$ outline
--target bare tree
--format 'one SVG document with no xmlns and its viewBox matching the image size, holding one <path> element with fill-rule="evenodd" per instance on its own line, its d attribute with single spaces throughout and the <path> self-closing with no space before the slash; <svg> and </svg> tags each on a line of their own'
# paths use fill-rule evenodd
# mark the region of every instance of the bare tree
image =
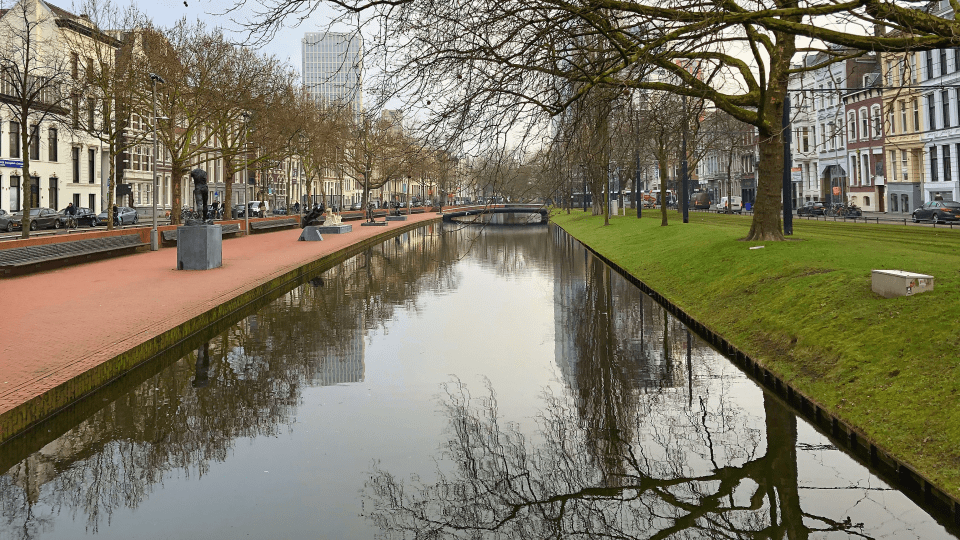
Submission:
<svg viewBox="0 0 960 540">
<path fill-rule="evenodd" d="M 108 0 L 88 0 L 81 5 L 81 9 L 90 22 L 89 34 L 73 34 L 68 43 L 72 62 L 78 71 L 83 67 L 83 71 L 75 76 L 71 97 L 74 109 L 71 120 L 75 127 L 103 143 L 109 158 L 108 188 L 105 208 L 108 212 L 122 177 L 122 169 L 117 166 L 118 158 L 144 142 L 150 137 L 149 125 L 139 120 L 149 118 L 148 76 L 140 43 L 141 29 L 147 26 L 147 20 L 133 5 L 122 9 Z M 107 219 L 108 231 L 114 227 L 114 220 Z M 81 102 L 86 106 L 80 111 Z"/>
<path fill-rule="evenodd" d="M 71 66 L 61 47 L 63 43 L 59 38 L 84 26 L 76 17 L 62 10 L 56 9 L 39 0 L 22 0 L 0 16 L 0 106 L 9 113 L 12 157 L 22 157 L 21 174 L 23 190 L 23 213 L 21 221 L 22 237 L 28 239 L 31 226 L 30 209 L 39 206 L 39 179 L 31 174 L 31 159 L 39 160 L 40 125 L 52 121 L 62 126 L 69 112 L 71 77 Z"/>
</svg>

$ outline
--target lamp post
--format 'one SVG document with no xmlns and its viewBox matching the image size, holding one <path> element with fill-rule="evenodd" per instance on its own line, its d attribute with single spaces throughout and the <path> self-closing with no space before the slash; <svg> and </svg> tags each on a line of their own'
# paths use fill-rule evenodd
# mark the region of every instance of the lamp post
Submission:
<svg viewBox="0 0 960 540">
<path fill-rule="evenodd" d="M 151 243 L 151 250 L 156 252 L 159 248 L 158 225 L 157 215 L 158 211 L 157 198 L 158 200 L 158 173 L 157 169 L 158 163 L 157 113 L 156 96 L 156 87 L 157 83 L 165 84 L 165 82 L 160 76 L 151 73 L 149 76 L 152 82 L 153 92 L 153 153 L 154 157 L 153 162 L 153 212 L 152 227 L 150 235 Z"/>
<path fill-rule="evenodd" d="M 250 232 L 249 215 L 250 211 L 249 207 L 248 180 L 247 178 L 248 174 L 247 168 L 249 159 L 247 153 L 247 140 L 248 122 L 251 115 L 245 111 L 241 115 L 243 122 L 243 149 L 244 169 L 242 181 L 244 188 L 244 207 L 245 229 L 244 234 L 249 236 Z"/>
</svg>

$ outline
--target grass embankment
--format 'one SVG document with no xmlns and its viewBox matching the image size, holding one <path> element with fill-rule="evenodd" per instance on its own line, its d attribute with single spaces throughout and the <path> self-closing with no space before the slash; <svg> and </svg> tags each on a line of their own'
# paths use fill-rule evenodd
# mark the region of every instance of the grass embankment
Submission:
<svg viewBox="0 0 960 540">
<path fill-rule="evenodd" d="M 676 303 L 679 307 L 849 423 L 954 497 L 960 497 L 960 296 L 960 230 L 795 220 L 795 234 L 786 242 L 744 242 L 751 221 L 748 217 L 693 213 L 687 225 L 672 211 L 669 227 L 661 227 L 659 213 L 642 219 L 618 216 L 605 228 L 602 218 L 574 211 L 571 215 L 554 212 L 551 220 Z M 933 275 L 936 290 L 915 296 L 885 299 L 871 292 L 871 269 L 897 269 Z M 747 249 L 761 244 L 764 249 Z"/>
</svg>

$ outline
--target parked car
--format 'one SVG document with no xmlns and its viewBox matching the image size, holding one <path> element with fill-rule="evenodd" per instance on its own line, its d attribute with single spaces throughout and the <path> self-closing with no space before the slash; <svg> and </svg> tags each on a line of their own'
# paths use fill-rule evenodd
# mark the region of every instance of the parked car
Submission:
<svg viewBox="0 0 960 540">
<path fill-rule="evenodd" d="M 807 201 L 805 204 L 797 208 L 797 215 L 825 215 L 825 208 L 822 202 Z"/>
<path fill-rule="evenodd" d="M 929 220 L 935 223 L 946 221 L 956 221 L 960 220 L 960 202 L 948 201 L 932 201 L 924 204 L 913 212 L 912 217 L 914 222 L 918 222 L 922 220 Z"/>
<path fill-rule="evenodd" d="M 30 210 L 30 230 L 34 230 L 58 227 L 60 223 L 58 214 L 55 210 L 48 208 L 34 208 Z M 9 232 L 20 229 L 23 212 L 16 212 L 0 216 L 0 229 Z"/>
<path fill-rule="evenodd" d="M 247 202 L 247 205 L 250 210 L 250 217 L 266 217 L 267 214 L 271 212 L 271 209 L 269 201 L 260 201 L 255 200 Z M 263 203 L 263 210 L 261 216 L 260 204 Z"/>
<path fill-rule="evenodd" d="M 114 225 L 137 224 L 139 219 L 136 209 L 129 207 L 122 206 L 118 208 L 118 215 Z M 106 210 L 96 215 L 95 218 L 94 226 L 106 225 L 108 222 L 108 213 Z"/>
<path fill-rule="evenodd" d="M 76 207 L 73 217 L 76 221 L 76 226 L 87 226 L 92 227 L 96 218 L 96 214 L 91 209 L 83 207 Z M 58 212 L 60 218 L 61 226 L 67 226 L 68 216 L 66 216 L 66 208 Z"/>
<path fill-rule="evenodd" d="M 359 202 L 355 202 L 348 208 L 351 210 L 362 210 L 363 208 L 362 202 L 357 201 Z"/>
<path fill-rule="evenodd" d="M 743 209 L 742 202 L 742 197 L 738 196 L 730 196 L 730 211 L 736 213 L 741 214 Z M 721 197 L 720 201 L 716 208 L 718 213 L 726 212 L 728 204 L 728 197 Z"/>
<path fill-rule="evenodd" d="M 704 192 L 700 192 L 694 194 L 691 201 L 691 205 L 693 209 L 698 210 L 705 210 L 710 209 L 712 202 L 711 198 L 709 193 Z"/>
</svg>

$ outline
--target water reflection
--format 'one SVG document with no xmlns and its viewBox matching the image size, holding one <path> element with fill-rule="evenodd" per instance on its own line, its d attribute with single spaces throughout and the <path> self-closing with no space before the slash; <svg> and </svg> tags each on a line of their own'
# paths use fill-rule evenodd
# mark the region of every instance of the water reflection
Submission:
<svg viewBox="0 0 960 540">
<path fill-rule="evenodd" d="M 0 449 L 0 538 L 77 537 L 85 532 L 122 538 L 144 534 L 140 520 L 152 515 L 156 536 L 183 536 L 192 513 L 174 503 L 206 488 L 210 514 L 240 516 L 252 537 L 396 538 L 725 538 L 729 537 L 808 538 L 833 532 L 841 536 L 947 538 L 944 530 L 833 447 L 650 300 L 566 237 L 533 227 L 497 228 L 446 224 L 404 234 L 365 251 L 284 294 L 225 329 L 199 336 L 161 368 L 127 385 L 97 393 L 91 414 L 61 429 L 62 437 L 27 437 Z M 433 394 L 452 372 L 466 379 L 479 371 L 494 381 L 475 397 L 459 378 L 443 386 L 439 419 Z M 256 451 L 290 462 L 288 477 L 262 466 L 249 456 Z M 238 504 L 237 489 L 265 494 Z M 464 341 L 462 327 L 484 333 L 475 341 Z M 419 474 L 410 481 L 396 469 L 399 462 Z M 205 536 L 233 537 L 231 532 L 207 530 Z M 438 342 L 435 349 L 419 349 L 425 339 Z M 507 386 L 531 372 L 541 377 Z M 373 459 L 387 464 L 368 475 Z M 362 500 L 352 498 L 366 479 Z M 338 516 L 316 517 L 331 507 Z M 531 405 L 540 388 L 539 411 Z"/>
</svg>

